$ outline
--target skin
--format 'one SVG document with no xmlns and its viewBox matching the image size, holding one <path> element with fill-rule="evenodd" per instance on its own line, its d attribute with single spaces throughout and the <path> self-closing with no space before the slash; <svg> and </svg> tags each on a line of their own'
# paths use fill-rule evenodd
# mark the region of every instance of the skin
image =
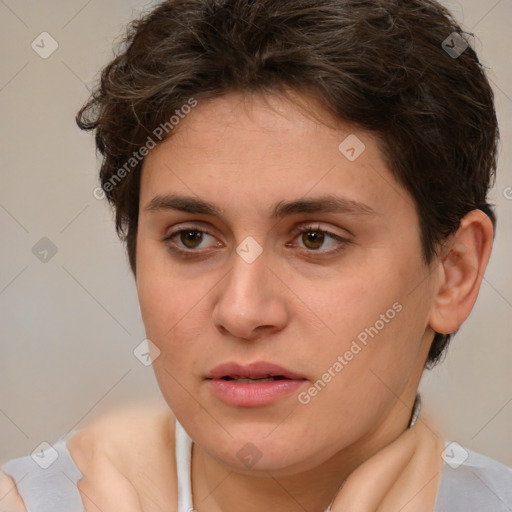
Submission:
<svg viewBox="0 0 512 512">
<path fill-rule="evenodd" d="M 411 196 L 396 182 L 384 161 L 375 136 L 333 118 L 311 99 L 298 94 L 261 96 L 232 94 L 199 103 L 167 140 L 149 153 L 144 162 L 141 184 L 136 279 L 140 308 L 148 337 L 160 352 L 152 364 L 165 400 L 194 441 L 192 472 L 194 506 L 202 512 L 236 512 L 243 502 L 245 510 L 323 511 L 341 483 L 355 468 L 405 432 L 434 331 L 448 333 L 457 330 L 473 308 L 492 247 L 491 221 L 481 211 L 470 212 L 430 266 L 423 261 L 418 219 Z M 116 495 L 124 496 L 124 510 L 162 511 L 175 498 L 174 439 L 174 417 L 168 413 L 153 416 L 135 430 L 146 435 L 118 434 L 123 424 L 137 425 L 140 420 L 107 421 L 74 437 L 70 442 L 73 457 L 86 476 L 80 486 L 89 510 L 116 510 Z M 205 374 L 222 362 L 272 361 L 306 377 L 302 391 L 309 389 L 350 347 L 354 339 L 397 303 L 402 308 L 307 405 L 299 402 L 297 392 L 270 406 L 246 408 L 226 405 L 212 394 Z M 281 202 L 334 195 L 366 205 L 373 213 L 336 212 L 297 213 L 276 219 L 271 216 L 272 207 Z M 220 215 L 184 212 L 168 208 L 148 208 L 156 196 L 175 194 L 214 203 Z M 354 161 L 348 160 L 337 147 L 351 133 L 365 143 L 365 151 Z M 248 264 L 235 250 L 250 235 L 263 250 L 254 262 Z M 250 441 L 262 456 L 252 468 L 246 467 L 236 453 Z M 126 453 L 136 453 L 133 438 L 144 455 L 136 473 Z M 347 240 L 343 243 L 327 235 L 319 242 L 306 233 L 327 230 Z M 208 230 L 201 238 L 181 236 L 179 230 Z M 186 255 L 171 250 L 181 248 Z"/>
<path fill-rule="evenodd" d="M 321 107 L 311 102 L 329 126 L 284 96 L 260 97 L 233 94 L 200 104 L 169 139 L 146 158 L 141 184 L 140 221 L 137 248 L 137 290 L 147 334 L 161 352 L 153 366 L 165 399 L 197 445 L 193 458 L 194 493 L 204 497 L 198 505 L 202 512 L 236 511 L 242 499 L 248 510 L 301 510 L 296 501 L 310 511 L 327 505 L 342 480 L 363 461 L 401 434 L 406 428 L 435 327 L 441 332 L 448 332 L 466 317 L 476 296 L 470 298 L 466 308 L 443 316 L 436 302 L 449 277 L 438 261 L 428 267 L 422 259 L 418 219 L 411 196 L 394 180 L 383 159 L 376 139 L 369 134 L 333 119 Z M 259 360 L 273 361 L 307 377 L 306 390 L 347 350 L 359 332 L 372 325 L 397 301 L 403 310 L 307 405 L 298 404 L 296 395 L 269 406 L 249 409 L 228 406 L 213 396 L 204 377 L 216 364 L 234 360 L 243 363 Z M 374 215 L 339 213 L 294 214 L 276 221 L 269 212 L 278 202 L 325 196 L 334 193 L 369 206 Z M 178 194 L 214 203 L 222 214 L 214 216 L 147 207 L 156 195 Z M 292 229 L 312 223 L 349 240 L 344 245 L 328 237 L 320 249 Z M 349 134 L 355 134 L 367 146 L 362 155 L 352 163 L 337 148 Z M 250 235 L 261 245 L 263 253 L 249 265 L 235 250 Z M 236 454 L 249 441 L 263 454 L 261 460 L 248 471 Z M 180 229 L 209 229 L 199 242 L 178 236 L 162 241 Z M 490 224 L 481 216 L 477 219 L 486 227 L 487 245 L 480 256 L 488 258 Z M 188 251 L 183 257 L 169 249 L 178 247 Z M 477 274 L 473 275 L 476 293 L 479 285 Z"/>
</svg>

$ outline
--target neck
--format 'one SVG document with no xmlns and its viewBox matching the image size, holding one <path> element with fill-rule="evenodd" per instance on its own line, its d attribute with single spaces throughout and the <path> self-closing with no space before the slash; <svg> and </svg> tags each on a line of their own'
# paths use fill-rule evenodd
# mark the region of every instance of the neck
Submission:
<svg viewBox="0 0 512 512">
<path fill-rule="evenodd" d="M 204 512 L 238 512 L 243 504 L 243 509 L 247 512 L 260 512 L 264 510 L 295 512 L 311 511 L 324 512 L 349 474 L 366 460 L 393 441 L 406 430 L 410 419 L 410 412 L 405 409 L 402 404 L 397 403 L 399 407 L 392 411 L 383 422 L 356 443 L 334 454 L 330 459 L 308 471 L 286 476 L 274 476 L 270 470 L 264 475 L 255 476 L 234 472 L 211 457 L 198 446 L 194 444 L 192 456 L 192 489 L 195 509 Z"/>
</svg>

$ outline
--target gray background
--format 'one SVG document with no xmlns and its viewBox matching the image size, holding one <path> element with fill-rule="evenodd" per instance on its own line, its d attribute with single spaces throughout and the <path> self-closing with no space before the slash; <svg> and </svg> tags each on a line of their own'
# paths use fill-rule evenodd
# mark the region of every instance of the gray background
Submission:
<svg viewBox="0 0 512 512">
<path fill-rule="evenodd" d="M 112 43 L 126 22 L 151 3 L 132 0 L 76 0 L 70 1 L 0 0 L 0 110 L 3 116 L 0 128 L 0 342 L 0 462 L 33 451 L 43 440 L 51 443 L 70 430 L 86 424 L 106 411 L 128 403 L 162 402 L 150 367 L 143 366 L 132 354 L 144 337 L 134 285 L 122 246 L 115 236 L 109 207 L 93 197 L 98 168 L 92 137 L 76 128 L 73 116 L 88 96 L 88 86 L 111 56 Z M 486 66 L 490 67 L 502 133 L 501 156 L 497 182 L 490 200 L 498 205 L 499 222 L 493 255 L 474 312 L 454 340 L 446 362 L 432 372 L 426 372 L 421 384 L 425 406 L 449 438 L 512 466 L 512 388 L 510 319 L 512 315 L 512 275 L 509 268 L 512 245 L 512 69 L 510 64 L 512 0 L 467 0 L 447 2 L 465 28 L 476 33 L 474 45 Z M 56 51 L 44 60 L 30 45 L 45 30 L 59 43 Z M 53 255 L 47 241 L 38 242 L 46 236 L 58 251 Z"/>
</svg>

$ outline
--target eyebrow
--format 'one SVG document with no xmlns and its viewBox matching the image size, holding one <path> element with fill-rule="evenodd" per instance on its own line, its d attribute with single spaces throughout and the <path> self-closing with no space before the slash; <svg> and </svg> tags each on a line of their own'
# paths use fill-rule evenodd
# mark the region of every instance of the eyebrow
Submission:
<svg viewBox="0 0 512 512">
<path fill-rule="evenodd" d="M 279 219 L 296 214 L 307 213 L 342 213 L 352 215 L 360 215 L 373 216 L 378 214 L 371 207 L 363 203 L 346 198 L 330 195 L 327 195 L 315 198 L 301 198 L 297 200 L 289 201 L 281 201 L 271 208 L 271 217 L 275 219 Z M 194 214 L 200 214 L 214 216 L 222 216 L 223 210 L 218 207 L 214 204 L 201 199 L 187 196 L 170 194 L 171 195 L 157 195 L 147 204 L 144 210 L 150 212 L 170 210 L 174 210 Z"/>
</svg>

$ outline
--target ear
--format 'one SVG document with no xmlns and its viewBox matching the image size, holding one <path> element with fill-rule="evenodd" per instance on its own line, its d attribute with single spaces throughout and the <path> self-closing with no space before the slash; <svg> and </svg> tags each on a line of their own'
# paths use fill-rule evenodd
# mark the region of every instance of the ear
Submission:
<svg viewBox="0 0 512 512">
<path fill-rule="evenodd" d="M 459 228 L 444 247 L 440 257 L 437 286 L 429 318 L 429 326 L 435 331 L 442 334 L 450 334 L 456 332 L 469 315 L 476 301 L 485 270 L 489 260 L 491 252 L 494 232 L 493 225 L 489 217 L 482 210 L 472 210 L 462 220 Z"/>
</svg>

